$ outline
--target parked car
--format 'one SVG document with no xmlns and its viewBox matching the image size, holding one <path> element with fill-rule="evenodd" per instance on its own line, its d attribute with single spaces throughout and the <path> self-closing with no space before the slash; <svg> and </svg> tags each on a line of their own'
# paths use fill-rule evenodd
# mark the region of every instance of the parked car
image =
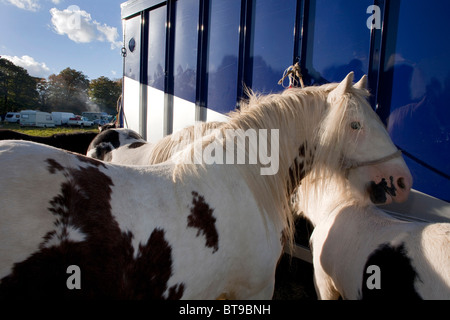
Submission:
<svg viewBox="0 0 450 320">
<path fill-rule="evenodd" d="M 74 116 L 76 117 L 73 117 L 68 120 L 68 124 L 69 126 L 73 126 L 88 127 L 93 126 L 93 121 L 91 121 L 84 117 L 78 116 Z"/>
<path fill-rule="evenodd" d="M 92 122 L 94 122 L 94 124 L 101 126 L 109 123 L 110 122 L 105 119 L 96 119 Z"/>
<path fill-rule="evenodd" d="M 16 112 L 8 112 L 5 117 L 5 121 L 9 123 L 20 123 L 20 117 L 21 117 L 20 113 Z"/>
</svg>

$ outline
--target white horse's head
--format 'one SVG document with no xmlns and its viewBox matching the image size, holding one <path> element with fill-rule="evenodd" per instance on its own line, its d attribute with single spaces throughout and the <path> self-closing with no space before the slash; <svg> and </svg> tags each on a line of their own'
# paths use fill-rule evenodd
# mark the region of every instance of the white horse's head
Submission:
<svg viewBox="0 0 450 320">
<path fill-rule="evenodd" d="M 326 164 L 331 153 L 340 154 L 340 166 L 344 170 L 347 180 L 358 193 L 366 199 L 370 199 L 374 203 L 388 203 L 392 201 L 401 202 L 406 200 L 412 186 L 412 176 L 402 157 L 400 152 L 393 143 L 384 125 L 366 100 L 370 93 L 365 89 L 367 80 L 365 75 L 359 82 L 353 85 L 353 71 L 344 80 L 331 90 L 327 98 L 329 110 L 319 130 L 316 156 L 318 161 Z"/>
</svg>

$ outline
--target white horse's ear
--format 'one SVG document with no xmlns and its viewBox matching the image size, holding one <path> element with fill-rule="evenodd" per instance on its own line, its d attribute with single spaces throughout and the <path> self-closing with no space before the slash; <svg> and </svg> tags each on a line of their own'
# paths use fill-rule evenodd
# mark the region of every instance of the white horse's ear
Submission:
<svg viewBox="0 0 450 320">
<path fill-rule="evenodd" d="M 331 100 L 337 99 L 342 96 L 349 91 L 353 84 L 354 72 L 350 72 L 345 78 L 335 89 L 331 91 L 328 97 L 328 101 L 331 102 Z"/>
<path fill-rule="evenodd" d="M 363 75 L 361 79 L 354 85 L 354 88 L 359 89 L 366 89 L 367 87 L 367 76 L 365 75 Z"/>
</svg>

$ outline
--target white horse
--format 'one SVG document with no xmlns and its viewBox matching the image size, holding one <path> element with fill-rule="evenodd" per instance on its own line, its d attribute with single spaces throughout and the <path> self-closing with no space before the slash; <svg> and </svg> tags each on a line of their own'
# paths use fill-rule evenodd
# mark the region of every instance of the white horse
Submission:
<svg viewBox="0 0 450 320">
<path fill-rule="evenodd" d="M 321 182 L 310 177 L 305 177 L 297 195 L 297 206 L 315 227 L 310 240 L 313 255 L 314 277 L 317 295 L 322 299 L 336 299 L 340 296 L 346 299 L 450 299 L 450 223 L 434 223 L 406 222 L 394 218 L 372 204 L 361 200 L 352 195 L 351 188 L 346 183 L 344 178 L 340 180 L 336 177 Z"/>
<path fill-rule="evenodd" d="M 247 106 L 232 114 L 230 121 L 161 164 L 148 166 L 126 166 L 103 162 L 31 142 L 13 141 L 0 141 L 0 205 L 2 209 L 0 215 L 0 297 L 61 298 L 157 298 L 212 299 L 216 298 L 271 299 L 273 292 L 276 266 L 286 241 L 291 244 L 293 235 L 293 218 L 289 206 L 290 197 L 306 173 L 313 172 L 318 176 L 335 172 L 346 175 L 364 198 L 374 189 L 386 190 L 385 200 L 405 200 L 412 184 L 410 172 L 398 154 L 384 127 L 366 101 L 367 91 L 359 83 L 354 86 L 352 72 L 340 83 L 302 89 L 289 89 L 281 94 L 251 98 Z M 241 143 L 250 137 L 232 136 L 235 131 L 247 133 L 250 129 L 259 131 L 257 146 Z M 279 162 L 272 174 L 262 174 L 267 167 L 267 155 L 277 156 Z M 256 147 L 264 149 L 259 155 L 255 164 L 250 161 Z M 233 157 L 245 164 L 224 164 Z M 271 145 L 265 144 L 263 140 L 270 137 Z"/>
</svg>

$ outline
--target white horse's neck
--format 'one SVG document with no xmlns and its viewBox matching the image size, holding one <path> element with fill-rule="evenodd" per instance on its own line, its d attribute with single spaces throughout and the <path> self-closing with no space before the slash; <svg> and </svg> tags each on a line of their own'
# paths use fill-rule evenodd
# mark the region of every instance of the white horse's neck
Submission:
<svg viewBox="0 0 450 320">
<path fill-rule="evenodd" d="M 352 87 L 353 74 L 349 74 L 340 84 L 330 84 L 317 87 L 310 87 L 303 89 L 289 89 L 280 94 L 257 97 L 252 95 L 248 104 L 243 106 L 240 110 L 230 114 L 230 121 L 202 139 L 199 143 L 194 143 L 192 147 L 183 152 L 183 156 L 178 159 L 178 163 L 187 157 L 191 158 L 196 148 L 201 149 L 197 154 L 211 150 L 218 151 L 209 154 L 209 160 L 218 159 L 216 154 L 222 152 L 220 147 L 228 148 L 228 143 L 234 144 L 234 137 L 230 139 L 229 132 L 233 130 L 240 130 L 244 132 L 252 130 L 259 135 L 258 139 L 264 138 L 261 134 L 261 130 L 265 130 L 266 138 L 277 132 L 278 136 L 277 141 L 269 143 L 277 143 L 276 147 L 266 144 L 268 153 L 277 151 L 278 169 L 272 174 L 262 174 L 262 170 L 266 165 L 259 156 L 256 162 L 245 165 L 231 166 L 230 171 L 240 170 L 239 175 L 244 177 L 255 198 L 256 202 L 267 216 L 271 217 L 275 224 L 280 224 L 282 229 L 286 229 L 289 241 L 293 236 L 293 219 L 290 203 L 290 196 L 302 179 L 311 169 L 321 176 L 326 175 L 330 172 L 341 171 L 341 152 L 346 142 L 343 136 L 346 130 L 335 130 L 340 127 L 347 113 L 349 99 L 355 92 Z M 252 150 L 258 150 L 259 146 L 242 147 L 247 157 Z M 181 169 L 174 172 L 187 172 L 196 168 L 181 165 Z M 336 139 L 335 131 L 341 132 Z M 217 162 L 208 161 L 212 164 Z"/>
<path fill-rule="evenodd" d="M 248 106 L 239 111 L 238 115 L 232 116 L 230 122 L 221 128 L 222 132 L 229 129 L 256 130 L 264 129 L 270 132 L 278 131 L 278 148 L 269 147 L 270 152 L 278 150 L 278 170 L 275 174 L 262 175 L 260 170 L 267 166 L 259 161 L 255 165 L 241 167 L 243 176 L 247 178 L 247 182 L 255 195 L 257 201 L 286 231 L 288 242 L 293 238 L 293 217 L 289 202 L 290 195 L 299 183 L 306 170 L 306 163 L 311 163 L 313 154 L 306 150 L 314 145 L 314 141 L 317 131 L 317 124 L 321 122 L 327 110 L 326 95 L 323 89 L 311 88 L 309 90 L 293 89 L 287 90 L 280 95 L 272 95 L 259 98 L 255 97 L 251 98 Z"/>
<path fill-rule="evenodd" d="M 262 212 L 275 224 L 279 230 L 284 230 L 287 242 L 292 244 L 293 234 L 293 217 L 289 202 L 290 196 L 300 179 L 308 161 L 305 157 L 312 157 L 312 153 L 306 151 L 308 146 L 313 146 L 317 128 L 327 110 L 327 95 L 329 90 L 317 87 L 313 87 L 306 89 L 289 89 L 281 94 L 258 97 L 252 97 L 247 105 L 240 110 L 230 114 L 230 121 L 221 126 L 208 135 L 202 136 L 203 132 L 199 132 L 200 139 L 196 139 L 192 145 L 173 158 L 176 165 L 174 172 L 174 179 L 182 178 L 185 173 L 198 170 L 215 170 L 207 164 L 220 163 L 229 164 L 229 154 L 236 162 L 239 151 L 244 154 L 246 158 L 244 164 L 228 166 L 230 173 L 244 178 Z M 241 134 L 249 131 L 257 135 L 257 143 L 248 143 L 247 136 Z M 268 164 L 261 158 L 261 154 L 270 155 L 271 160 L 278 162 Z M 256 162 L 250 162 L 251 152 L 257 153 Z M 235 132 L 240 132 L 241 143 L 237 143 Z M 192 166 L 192 158 L 195 164 L 203 164 L 203 166 Z M 261 150 L 263 139 L 263 144 L 266 150 Z M 202 131 L 201 127 L 193 129 Z M 271 170 L 266 170 L 269 164 Z M 232 151 L 228 150 L 231 144 Z"/>
<path fill-rule="evenodd" d="M 315 226 L 319 225 L 338 214 L 344 208 L 350 206 L 366 207 L 369 203 L 366 198 L 361 197 L 361 195 L 354 191 L 345 177 L 338 174 L 326 179 L 315 181 L 309 176 L 305 178 L 296 195 L 296 208 L 299 213 L 305 217 Z"/>
</svg>

